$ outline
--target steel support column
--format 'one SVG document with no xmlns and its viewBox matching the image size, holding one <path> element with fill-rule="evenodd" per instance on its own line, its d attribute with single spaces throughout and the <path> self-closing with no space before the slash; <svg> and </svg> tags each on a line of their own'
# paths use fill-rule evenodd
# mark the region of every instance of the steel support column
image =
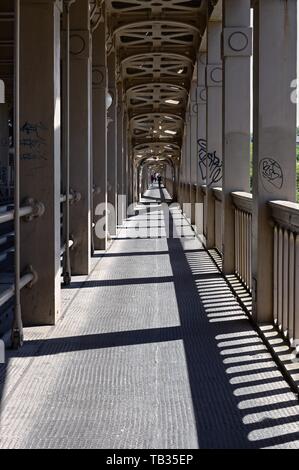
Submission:
<svg viewBox="0 0 299 470">
<path fill-rule="evenodd" d="M 291 85 L 297 73 L 296 67 L 297 61 L 296 49 L 297 45 L 297 0 L 262 0 L 254 2 L 254 154 L 253 167 L 254 171 L 253 186 L 253 317 L 260 323 L 273 321 L 273 229 L 270 223 L 270 216 L 268 202 L 275 199 L 282 200 L 295 201 L 296 185 L 296 103 L 291 100 Z"/>
<path fill-rule="evenodd" d="M 72 204 L 70 212 L 70 231 L 76 241 L 74 248 L 71 253 L 71 261 L 72 275 L 85 275 L 89 273 L 90 267 L 91 241 L 91 39 L 89 2 L 85 0 L 76 0 L 70 11 L 70 129 L 70 186 L 81 194 L 81 201 L 77 204 Z"/>
<path fill-rule="evenodd" d="M 109 209 L 108 218 L 108 231 L 109 237 L 115 236 L 117 232 L 117 97 L 116 74 L 116 61 L 115 52 L 112 50 L 108 56 L 108 86 L 109 92 L 112 98 L 112 103 L 108 111 L 108 135 L 107 140 L 108 144 L 107 151 L 107 189 Z"/>
<path fill-rule="evenodd" d="M 221 43 L 222 25 L 221 21 L 209 21 L 207 29 L 207 63 L 206 76 L 207 98 L 207 180 L 206 214 L 207 247 L 212 249 L 215 245 L 215 202 L 213 192 L 213 187 L 222 185 L 222 72 L 221 49 Z"/>
<path fill-rule="evenodd" d="M 61 131 L 60 112 L 60 20 L 62 8 L 61 1 L 45 0 L 38 2 L 30 0 L 22 0 L 20 14 L 20 46 L 20 72 L 21 76 L 20 89 L 20 203 L 29 197 L 44 204 L 45 212 L 43 216 L 29 223 L 21 221 L 21 272 L 31 264 L 38 274 L 38 282 L 30 289 L 23 289 L 21 294 L 22 316 L 25 325 L 52 325 L 60 311 L 60 186 Z"/>
<path fill-rule="evenodd" d="M 250 27 L 250 0 L 224 0 L 223 5 L 223 136 L 223 214 L 224 218 L 223 247 L 223 270 L 225 274 L 235 273 L 235 210 L 231 195 L 232 191 L 240 191 L 249 192 L 250 154 L 250 59 L 252 52 L 252 31 Z"/>
<path fill-rule="evenodd" d="M 207 139 L 206 132 L 206 110 L 207 104 L 206 75 L 207 53 L 204 46 L 199 52 L 197 56 L 197 105 L 198 109 L 197 118 L 197 193 L 196 228 L 199 234 L 203 234 L 205 231 L 203 226 L 204 220 L 204 197 L 202 189 L 202 186 L 206 184 L 207 163 L 206 152 Z"/>
<path fill-rule="evenodd" d="M 105 42 L 106 36 L 106 25 L 103 21 L 93 33 L 93 48 L 92 52 L 93 56 L 92 71 L 92 127 L 93 131 L 92 136 L 93 168 L 93 184 L 94 188 L 93 201 L 93 220 L 95 224 L 95 228 L 93 236 L 94 250 L 100 250 L 105 249 L 107 244 L 107 219 L 106 215 L 107 207 L 107 179 L 106 175 L 107 169 L 107 69 L 106 46 Z M 97 225 L 99 218 L 106 217 L 105 225 L 101 222 Z"/>
<path fill-rule="evenodd" d="M 193 80 L 191 84 L 190 95 L 190 192 L 191 214 L 190 212 L 191 224 L 194 225 L 195 223 L 195 211 L 197 184 L 197 170 L 198 166 L 197 159 L 197 144 L 198 122 L 198 116 L 197 93 L 197 80 Z"/>
</svg>

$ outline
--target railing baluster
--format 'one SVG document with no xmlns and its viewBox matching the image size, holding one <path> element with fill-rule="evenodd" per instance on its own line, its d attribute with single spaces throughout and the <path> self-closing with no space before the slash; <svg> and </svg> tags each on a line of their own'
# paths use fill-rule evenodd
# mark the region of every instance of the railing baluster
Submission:
<svg viewBox="0 0 299 470">
<path fill-rule="evenodd" d="M 295 297 L 294 299 L 295 277 L 295 240 L 293 232 L 290 232 L 289 237 L 289 270 L 288 275 L 289 279 L 288 294 L 288 334 L 291 344 L 294 337 L 294 314 L 295 312 L 294 307 Z"/>
<path fill-rule="evenodd" d="M 250 213 L 249 218 L 249 258 L 249 288 L 252 293 L 252 216 Z"/>
<path fill-rule="evenodd" d="M 288 296 L 289 274 L 289 234 L 286 228 L 283 233 L 283 313 L 282 326 L 283 332 L 287 337 L 288 331 L 288 300 L 289 300 Z"/>
<path fill-rule="evenodd" d="M 238 269 L 238 248 L 239 244 L 238 231 L 237 217 L 238 213 L 237 209 L 235 209 L 235 229 L 235 271 L 239 270 Z"/>
<path fill-rule="evenodd" d="M 295 240 L 295 276 L 294 309 L 294 345 L 299 345 L 299 291 L 298 287 L 299 283 L 299 235 L 297 232 Z"/>
<path fill-rule="evenodd" d="M 288 339 L 292 348 L 296 345 L 296 340 L 299 340 L 299 240 L 299 204 L 287 201 L 271 201 L 269 204 L 275 224 L 274 229 L 273 278 L 273 313 L 274 321 Z"/>
<path fill-rule="evenodd" d="M 274 230 L 274 243 L 273 264 L 273 309 L 274 323 L 278 325 L 278 242 L 278 228 L 276 224 L 275 223 Z"/>
<path fill-rule="evenodd" d="M 283 303 L 283 292 L 282 288 L 283 284 L 283 230 L 280 226 L 278 233 L 278 312 L 277 316 L 278 322 L 278 326 L 281 330 L 282 327 Z"/>
</svg>

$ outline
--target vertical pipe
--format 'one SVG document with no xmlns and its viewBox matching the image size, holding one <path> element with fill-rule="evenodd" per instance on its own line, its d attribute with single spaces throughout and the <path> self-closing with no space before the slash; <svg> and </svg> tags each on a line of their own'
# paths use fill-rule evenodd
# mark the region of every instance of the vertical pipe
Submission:
<svg viewBox="0 0 299 470">
<path fill-rule="evenodd" d="M 240 213 L 241 225 L 241 270 L 240 268 L 241 274 L 241 278 L 243 282 L 244 280 L 244 216 L 243 218 L 244 214 L 242 210 Z"/>
<path fill-rule="evenodd" d="M 236 209 L 235 212 L 235 216 L 236 234 L 237 239 L 236 250 L 236 264 L 235 273 L 238 274 L 239 272 L 239 231 L 238 214 L 238 209 Z"/>
<path fill-rule="evenodd" d="M 299 345 L 299 289 L 297 288 L 294 292 L 294 346 Z M 295 242 L 295 262 L 294 285 L 297 286 L 299 282 L 299 235 L 297 232 Z"/>
<path fill-rule="evenodd" d="M 237 254 L 238 252 L 238 240 L 237 223 L 237 218 L 238 212 L 237 214 L 237 209 L 235 209 L 235 273 L 237 270 L 238 258 Z"/>
<path fill-rule="evenodd" d="M 250 288 L 250 279 L 251 275 L 250 268 L 250 259 L 251 255 L 250 246 L 250 214 L 247 213 L 247 286 L 249 290 Z"/>
<path fill-rule="evenodd" d="M 247 227 L 248 229 L 247 220 L 247 214 L 248 213 L 244 212 L 244 280 L 246 287 L 248 284 L 248 240 L 248 232 Z"/>
<path fill-rule="evenodd" d="M 277 298 L 278 306 L 278 312 L 277 316 L 278 322 L 278 326 L 281 330 L 282 326 L 283 308 L 283 288 L 282 290 L 283 282 L 283 230 L 280 226 L 279 228 L 278 235 L 278 294 Z"/>
<path fill-rule="evenodd" d="M 288 289 L 289 281 L 288 277 L 289 271 L 289 233 L 287 229 L 285 229 L 283 235 L 283 332 L 286 337 L 288 333 Z"/>
<path fill-rule="evenodd" d="M 246 286 L 248 286 L 248 216 L 246 212 L 244 212 L 244 232 L 245 250 L 245 258 L 244 260 L 245 264 L 244 277 Z"/>
<path fill-rule="evenodd" d="M 252 293 L 252 214 L 250 214 L 249 219 L 249 288 Z"/>
<path fill-rule="evenodd" d="M 278 322 L 278 228 L 276 224 L 274 227 L 274 243 L 273 264 L 273 307 L 274 323 L 277 324 Z"/>
<path fill-rule="evenodd" d="M 15 178 L 14 201 L 14 218 L 15 240 L 15 274 L 14 278 L 15 288 L 15 301 L 14 316 L 11 341 L 13 349 L 16 349 L 22 346 L 23 342 L 23 329 L 20 296 L 20 0 L 15 0 L 14 3 L 14 135 L 15 157 Z"/>
<path fill-rule="evenodd" d="M 65 285 L 69 285 L 71 282 L 70 249 L 69 245 L 70 233 L 70 140 L 69 142 L 70 136 L 70 6 L 72 2 L 68 1 L 65 1 L 65 44 L 64 89 L 65 93 L 64 108 L 64 143 L 65 175 L 65 180 L 66 200 L 65 204 L 64 237 L 64 241 L 66 248 L 64 253 L 63 266 L 63 280 Z"/>
<path fill-rule="evenodd" d="M 295 289 L 295 243 L 294 233 L 290 231 L 289 238 L 289 261 L 288 274 L 289 278 L 288 291 L 288 337 L 291 342 L 291 344 L 294 337 L 294 301 L 295 297 L 294 293 Z"/>
</svg>

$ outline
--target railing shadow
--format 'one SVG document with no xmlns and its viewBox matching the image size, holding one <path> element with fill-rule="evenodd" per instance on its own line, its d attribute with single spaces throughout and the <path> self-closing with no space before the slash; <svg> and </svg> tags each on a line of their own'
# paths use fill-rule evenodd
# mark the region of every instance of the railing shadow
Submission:
<svg viewBox="0 0 299 470">
<path fill-rule="evenodd" d="M 55 338 L 27 342 L 21 351 L 9 353 L 9 357 L 32 357 L 58 355 L 68 352 L 92 350 L 180 340 L 183 342 L 197 433 L 198 447 L 207 449 L 212 448 L 230 449 L 299 447 L 299 408 L 297 398 L 291 391 L 273 361 L 266 347 L 251 325 L 231 291 L 207 252 L 199 247 L 195 237 L 193 241 L 176 238 L 180 217 L 174 218 L 171 211 L 169 237 L 167 241 L 169 259 L 173 275 L 166 277 L 166 282 L 173 283 L 180 320 L 180 326 Z M 4 385 L 7 366 L 0 366 L 0 403 Z M 100 281 L 95 284 L 88 281 L 85 287 L 105 287 L 105 282 Z M 115 285 L 132 284 L 132 280 L 118 279 Z M 143 283 L 147 280 L 135 278 L 134 283 Z M 160 278 L 147 278 L 154 282 L 158 282 Z"/>
</svg>

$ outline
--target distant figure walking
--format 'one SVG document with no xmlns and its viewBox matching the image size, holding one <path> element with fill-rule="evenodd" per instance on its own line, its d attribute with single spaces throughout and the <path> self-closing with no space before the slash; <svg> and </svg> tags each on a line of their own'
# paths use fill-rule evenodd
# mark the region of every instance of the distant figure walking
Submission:
<svg viewBox="0 0 299 470">
<path fill-rule="evenodd" d="M 153 184 L 155 180 L 155 178 L 153 174 L 152 174 L 150 178 L 151 178 L 151 183 L 153 186 Z"/>
<path fill-rule="evenodd" d="M 157 178 L 159 187 L 161 187 L 162 179 L 161 174 L 160 176 L 159 174 Z"/>
</svg>

